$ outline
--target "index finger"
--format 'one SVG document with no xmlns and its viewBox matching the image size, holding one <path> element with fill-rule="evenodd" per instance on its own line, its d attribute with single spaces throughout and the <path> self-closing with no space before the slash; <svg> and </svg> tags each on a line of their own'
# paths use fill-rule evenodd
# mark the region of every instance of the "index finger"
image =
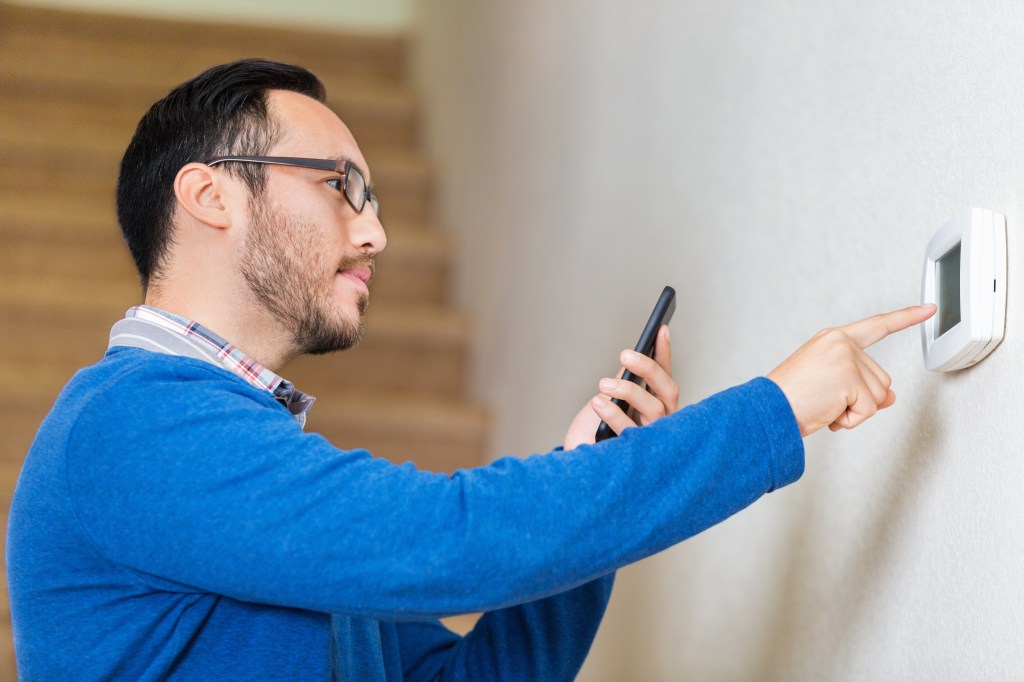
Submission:
<svg viewBox="0 0 1024 682">
<path fill-rule="evenodd" d="M 924 304 L 877 315 L 840 327 L 862 350 L 878 342 L 889 335 L 925 321 L 933 315 L 937 309 L 934 304 Z"/>
</svg>

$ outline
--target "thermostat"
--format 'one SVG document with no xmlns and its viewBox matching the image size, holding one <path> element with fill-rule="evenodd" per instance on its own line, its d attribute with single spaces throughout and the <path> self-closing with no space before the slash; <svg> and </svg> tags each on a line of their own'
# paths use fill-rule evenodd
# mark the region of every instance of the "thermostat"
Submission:
<svg viewBox="0 0 1024 682">
<path fill-rule="evenodd" d="M 925 367 L 931 371 L 952 371 L 972 366 L 988 355 L 1003 339 L 1005 324 L 1007 259 L 1005 217 L 993 211 L 979 208 L 970 208 L 958 212 L 934 234 L 927 246 L 923 273 L 922 303 L 936 303 L 938 312 L 921 325 Z"/>
</svg>

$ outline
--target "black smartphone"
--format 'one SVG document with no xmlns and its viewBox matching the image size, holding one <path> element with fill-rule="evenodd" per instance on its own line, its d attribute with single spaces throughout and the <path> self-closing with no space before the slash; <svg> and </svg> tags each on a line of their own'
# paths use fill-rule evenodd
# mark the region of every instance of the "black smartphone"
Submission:
<svg viewBox="0 0 1024 682">
<path fill-rule="evenodd" d="M 635 348 L 636 352 L 649 356 L 653 356 L 656 337 L 662 325 L 670 322 L 675 309 L 675 291 L 671 286 L 666 286 L 656 304 Z M 595 438 L 596 442 L 600 442 L 618 435 L 602 420 L 597 430 Z M 621 379 L 639 384 L 642 380 L 627 369 Z M 624 412 L 630 409 L 629 403 L 619 398 L 613 398 L 612 402 L 620 407 Z"/>
</svg>

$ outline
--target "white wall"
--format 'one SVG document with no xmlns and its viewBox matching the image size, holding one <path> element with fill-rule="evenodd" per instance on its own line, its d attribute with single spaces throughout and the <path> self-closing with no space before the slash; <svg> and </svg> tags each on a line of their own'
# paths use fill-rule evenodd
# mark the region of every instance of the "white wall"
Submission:
<svg viewBox="0 0 1024 682">
<path fill-rule="evenodd" d="M 823 2 L 819 0 L 564 2 L 477 3 L 466 0 L 434 0 L 420 5 L 420 82 L 428 104 L 430 138 L 441 177 L 439 216 L 462 239 L 458 299 L 477 314 L 481 344 L 474 366 L 474 387 L 496 407 L 495 451 L 525 453 L 551 446 L 623 346 L 631 345 L 663 283 L 675 285 L 681 296 L 673 328 L 677 374 L 690 401 L 769 370 L 817 329 L 917 302 L 923 249 L 931 233 L 959 206 L 981 205 L 1007 214 L 1010 268 L 1007 340 L 982 365 L 955 375 L 925 373 L 916 330 L 883 341 L 873 354 L 894 375 L 898 404 L 855 432 L 811 436 L 804 479 L 685 544 L 622 572 L 610 612 L 584 674 L 584 680 L 739 680 L 1020 679 L 1024 672 L 1024 460 L 1022 426 L 1024 258 L 1024 62 L 1020 57 L 1024 12 L 1015 0 Z"/>
<path fill-rule="evenodd" d="M 386 32 L 409 30 L 413 0 L 378 0 L 366 1 L 344 0 L 302 0 L 298 2 L 282 2 L 276 0 L 161 0 L 13 0 L 18 4 L 76 10 L 110 12 L 177 19 L 191 19 L 263 24 L 269 23 L 307 28 L 336 29 L 353 29 Z"/>
</svg>

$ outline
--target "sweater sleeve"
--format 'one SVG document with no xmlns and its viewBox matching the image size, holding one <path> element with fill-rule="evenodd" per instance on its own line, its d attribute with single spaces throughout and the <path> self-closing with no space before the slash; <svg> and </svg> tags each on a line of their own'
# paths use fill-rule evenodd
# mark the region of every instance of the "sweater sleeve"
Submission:
<svg viewBox="0 0 1024 682">
<path fill-rule="evenodd" d="M 560 594 L 484 614 L 470 633 L 461 638 L 437 622 L 399 623 L 396 627 L 403 665 L 404 679 L 411 681 L 437 680 L 444 682 L 487 680 L 549 680 L 553 682 L 575 679 L 592 644 L 612 591 L 613 573 Z"/>
<path fill-rule="evenodd" d="M 726 518 L 768 492 L 798 478 L 803 467 L 802 440 L 782 391 L 766 379 L 757 379 L 601 444 L 525 458 L 503 458 L 488 466 L 445 474 L 418 471 L 412 464 L 396 465 L 361 450 L 340 450 L 318 435 L 304 433 L 287 412 L 265 395 L 223 372 L 193 368 L 186 378 L 140 366 L 120 382 L 117 401 L 97 400 L 79 416 L 67 455 L 67 488 L 81 527 L 100 554 L 161 589 L 218 593 L 234 599 L 384 620 L 422 620 L 475 611 L 496 611 L 570 590 L 678 542 Z"/>
</svg>

